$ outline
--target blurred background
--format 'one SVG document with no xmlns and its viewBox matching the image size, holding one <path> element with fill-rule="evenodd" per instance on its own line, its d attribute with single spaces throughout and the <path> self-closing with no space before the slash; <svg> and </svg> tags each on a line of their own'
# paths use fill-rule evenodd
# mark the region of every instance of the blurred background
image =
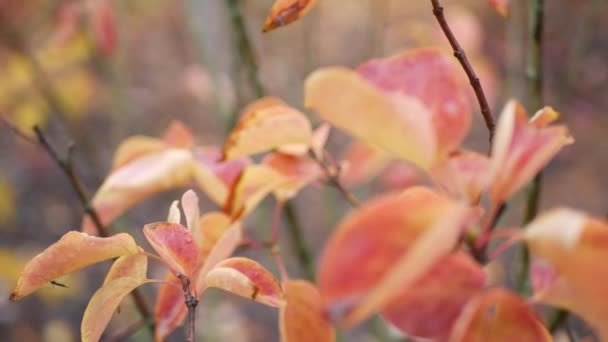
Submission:
<svg viewBox="0 0 608 342">
<path fill-rule="evenodd" d="M 61 279 L 69 288 L 51 286 L 15 304 L 7 299 L 25 262 L 70 229 L 79 229 L 83 209 L 64 176 L 41 148 L 14 133 L 14 128 L 33 138 L 32 126 L 39 125 L 62 154 L 70 143 L 75 143 L 74 164 L 91 196 L 109 171 L 114 150 L 124 138 L 135 134 L 159 136 L 173 119 L 185 122 L 202 145 L 221 145 L 242 106 L 262 95 L 275 95 L 302 109 L 302 83 L 308 73 L 323 65 L 355 66 L 371 58 L 387 56 L 405 49 L 423 46 L 449 47 L 431 12 L 431 1 L 363 0 L 320 0 L 318 6 L 297 23 L 263 35 L 261 29 L 273 0 L 0 0 L 0 114 L 3 124 L 0 129 L 0 341 L 78 341 L 80 320 L 89 298 L 101 283 L 109 264 L 103 264 Z M 544 39 L 544 102 L 560 111 L 576 140 L 551 163 L 545 173 L 541 207 L 573 206 L 603 217 L 608 210 L 608 24 L 608 3 L 604 0 L 547 0 Z M 527 1 L 512 0 L 510 17 L 504 19 L 483 0 L 443 0 L 446 16 L 482 81 L 496 117 L 506 100 L 513 97 L 529 103 L 525 66 L 528 42 Z M 200 306 L 198 331 L 204 341 L 278 341 L 275 310 L 211 290 Z M 309 187 L 294 202 L 307 242 L 317 258 L 331 229 L 350 207 L 333 189 Z M 171 201 L 181 195 L 182 190 L 161 194 L 132 209 L 112 226 L 112 230 L 131 232 L 143 246 L 147 246 L 140 229 L 145 223 L 163 220 Z M 361 199 L 388 187 L 403 186 L 417 181 L 407 170 L 387 173 L 353 189 Z M 487 134 L 471 90 L 474 126 L 465 146 L 478 151 L 487 151 Z M 128 298 L 106 332 L 110 338 L 139 320 Z M 270 199 L 247 223 L 252 235 L 262 237 L 269 231 L 271 203 Z M 282 236 L 289 271 L 295 276 L 304 274 L 293 253 L 288 236 Z M 333 131 L 328 149 L 337 157 L 343 154 L 349 139 Z M 522 221 L 521 194 L 515 197 L 505 219 L 515 223 Z M 349 341 L 375 341 L 366 329 L 360 329 L 346 335 Z M 274 270 L 267 252 L 247 251 L 252 256 Z M 152 307 L 157 287 L 152 285 L 141 288 Z M 152 339 L 145 328 L 132 335 L 132 342 Z M 151 267 L 150 276 L 162 277 L 164 271 Z M 183 341 L 183 331 L 177 331 L 170 340 Z M 202 203 L 207 211 L 214 208 L 210 201 Z"/>
</svg>

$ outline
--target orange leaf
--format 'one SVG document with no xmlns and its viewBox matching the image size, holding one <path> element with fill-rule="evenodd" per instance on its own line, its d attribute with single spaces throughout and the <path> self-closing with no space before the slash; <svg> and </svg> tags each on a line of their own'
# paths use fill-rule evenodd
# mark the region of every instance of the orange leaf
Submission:
<svg viewBox="0 0 608 342">
<path fill-rule="evenodd" d="M 274 170 L 279 172 L 285 179 L 285 183 L 274 190 L 275 195 L 281 202 L 295 196 L 297 192 L 307 185 L 323 177 L 323 172 L 317 162 L 310 158 L 306 157 L 300 157 L 276 152 L 268 155 L 263 159 L 262 164 L 270 167 Z"/>
<path fill-rule="evenodd" d="M 137 203 L 159 192 L 186 185 L 191 180 L 193 165 L 193 159 L 190 151 L 181 149 L 167 149 L 157 153 L 147 154 L 128 163 L 117 169 L 108 176 L 93 198 L 92 203 L 99 214 L 103 223 L 108 223 Z M 87 216 L 83 224 L 83 231 L 92 233 L 96 232 L 95 227 Z"/>
<path fill-rule="evenodd" d="M 495 203 L 500 203 L 505 200 L 527 183 L 565 146 L 573 142 L 565 126 L 556 126 L 544 127 L 543 119 L 535 123 L 529 123 L 526 111 L 517 101 L 511 100 L 506 105 L 499 119 L 493 144 L 490 171 L 491 184 L 490 189 L 490 195 Z"/>
<path fill-rule="evenodd" d="M 392 158 L 382 150 L 360 142 L 356 141 L 348 146 L 342 158 L 346 163 L 344 168 L 340 170 L 340 179 L 345 186 L 355 186 L 367 182 L 379 174 L 388 164 Z"/>
<path fill-rule="evenodd" d="M 383 279 L 419 236 L 426 231 L 454 206 L 449 198 L 441 196 L 427 188 L 421 187 L 411 187 L 401 194 L 384 195 L 360 206 L 343 219 L 330 238 L 320 262 L 318 274 L 318 286 L 326 306 L 340 318 L 349 312 L 378 285 L 378 279 Z"/>
<path fill-rule="evenodd" d="M 295 144 L 303 144 L 310 145 L 311 141 L 312 133 L 311 125 L 307 117 L 302 113 L 284 104 L 268 104 L 268 99 L 261 99 L 262 105 L 252 105 L 253 110 L 244 113 L 224 144 L 223 153 L 226 160 L 247 156 L 277 148 L 284 145 Z"/>
<path fill-rule="evenodd" d="M 189 128 L 188 128 L 180 121 L 176 120 L 172 120 L 168 128 L 165 132 L 163 138 L 164 143 L 172 147 L 188 149 L 193 148 L 195 144 L 193 135 Z"/>
<path fill-rule="evenodd" d="M 90 300 L 84 313 L 81 325 L 81 338 L 83 342 L 94 342 L 99 341 L 100 337 L 110 321 L 113 314 L 126 295 L 133 291 L 137 287 L 147 282 L 145 279 L 129 277 L 121 277 L 112 280 L 105 284 L 99 289 L 95 293 Z"/>
<path fill-rule="evenodd" d="M 318 2 L 318 0 L 276 0 L 271 9 L 264 23 L 263 32 L 267 32 L 272 30 L 289 24 L 297 20 L 313 8 Z"/>
<path fill-rule="evenodd" d="M 317 70 L 308 77 L 305 83 L 305 106 L 314 110 L 316 114 L 336 127 L 368 143 L 382 148 L 400 158 L 411 162 L 425 169 L 429 167 L 433 161 L 436 153 L 436 139 L 431 120 L 431 114 L 425 106 L 416 98 L 398 93 L 385 93 L 354 71 L 344 68 L 331 67 Z"/>
<path fill-rule="evenodd" d="M 608 222 L 591 217 L 581 212 L 564 208 L 552 210 L 543 214 L 530 223 L 526 228 L 524 238 L 528 244 L 531 252 L 535 259 L 533 265 L 531 277 L 535 290 L 535 296 L 541 301 L 549 304 L 566 308 L 576 313 L 586 320 L 597 330 L 602 340 L 608 339 L 608 290 L 605 285 L 605 280 L 608 275 L 608 264 L 601 261 L 608 250 Z"/>
<path fill-rule="evenodd" d="M 460 145 L 469 130 L 472 118 L 470 104 L 467 96 L 468 86 L 462 82 L 461 72 L 454 64 L 453 57 L 438 49 L 430 48 L 424 48 L 405 51 L 392 57 L 371 60 L 357 68 L 357 72 L 365 79 L 387 93 L 398 93 L 419 99 L 426 107 L 430 111 L 437 141 L 437 153 L 439 157 L 443 157 Z"/>
<path fill-rule="evenodd" d="M 501 288 L 496 288 L 478 296 L 469 302 L 455 324 L 449 342 L 484 342 L 488 341 L 505 342 L 517 341 L 526 342 L 538 342 L 553 341 L 550 335 L 536 315 L 520 297 Z"/>
<path fill-rule="evenodd" d="M 228 214 L 234 219 L 238 219 L 244 217 L 256 207 L 268 194 L 284 185 L 288 180 L 272 168 L 265 165 L 251 165 L 245 169 L 234 186 L 224 208 L 224 212 Z"/>
<path fill-rule="evenodd" d="M 416 281 L 414 285 L 403 291 L 382 310 L 382 316 L 408 336 L 438 340 L 446 340 L 449 336 L 453 325 L 464 307 L 471 298 L 481 291 L 485 283 L 485 275 L 481 267 L 465 253 L 459 253 L 446 256 L 434 265 L 425 276 Z"/>
<path fill-rule="evenodd" d="M 241 242 L 242 240 L 242 228 L 240 222 L 236 222 L 225 228 L 227 229 L 224 232 L 216 238 L 215 236 L 212 241 L 207 243 L 202 247 L 202 251 L 206 256 L 204 264 L 201 267 L 196 283 L 196 288 L 199 293 L 203 291 L 206 284 L 205 278 L 208 272 L 218 263 L 232 255 Z"/>
<path fill-rule="evenodd" d="M 335 332 L 328 318 L 324 309 L 320 294 L 315 286 L 308 281 L 298 280 L 289 280 L 283 284 L 286 305 L 280 307 L 279 326 L 282 342 L 331 342 L 335 340 Z"/>
<path fill-rule="evenodd" d="M 208 287 L 216 287 L 243 297 L 248 298 L 273 307 L 278 307 L 284 303 L 282 290 L 274 276 L 258 263 L 250 259 L 239 257 L 235 257 L 223 261 L 217 264 L 206 276 L 206 283 Z"/>
<path fill-rule="evenodd" d="M 112 170 L 115 170 L 145 155 L 163 151 L 168 147 L 166 145 L 161 139 L 144 136 L 132 136 L 124 140 L 118 147 L 114 155 Z"/>
<path fill-rule="evenodd" d="M 357 306 L 349 313 L 345 319 L 346 324 L 352 325 L 358 322 L 384 307 L 413 285 L 456 248 L 462 234 L 463 229 L 479 218 L 481 213 L 460 204 L 453 204 L 439 216 L 408 246 L 407 251 L 393 262 L 393 266 L 386 272 Z M 478 265 L 478 273 L 483 273 Z M 483 282 L 483 278 L 481 274 L 478 278 Z"/>
<path fill-rule="evenodd" d="M 312 152 L 315 156 L 319 158 L 323 156 L 323 150 L 325 146 L 330 133 L 331 127 L 328 123 L 324 123 L 313 131 L 310 144 L 289 144 L 280 146 L 277 150 L 278 152 L 294 156 L 305 156 Z"/>
<path fill-rule="evenodd" d="M 470 203 L 477 203 L 482 191 L 488 186 L 488 174 L 490 167 L 490 161 L 488 157 L 472 151 L 462 150 L 454 153 L 434 166 L 431 172 L 432 177 L 438 185 L 455 198 L 463 199 Z"/>
<path fill-rule="evenodd" d="M 175 273 L 191 277 L 194 273 L 199 265 L 200 259 L 198 248 L 190 231 L 186 228 L 178 224 L 166 222 L 160 222 L 144 225 L 144 233 L 150 244 L 161 257 Z"/>
<path fill-rule="evenodd" d="M 62 236 L 60 240 L 50 246 L 27 263 L 18 280 L 16 287 L 9 298 L 15 301 L 33 292 L 42 286 L 57 278 L 96 263 L 121 256 L 134 254 L 138 253 L 138 247 L 131 236 L 123 233 L 104 238 L 91 236 L 81 232 L 70 231 Z"/>
</svg>

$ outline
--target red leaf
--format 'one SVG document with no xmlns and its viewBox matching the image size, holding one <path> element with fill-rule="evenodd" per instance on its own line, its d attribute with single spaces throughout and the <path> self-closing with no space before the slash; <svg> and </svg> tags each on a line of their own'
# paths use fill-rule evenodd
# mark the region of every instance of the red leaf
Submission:
<svg viewBox="0 0 608 342">
<path fill-rule="evenodd" d="M 318 0 L 276 0 L 271 9 L 264 23 L 263 32 L 267 32 L 274 29 L 287 25 L 299 19 L 310 10 L 318 3 Z"/>
<path fill-rule="evenodd" d="M 174 272 L 178 275 L 180 274 L 188 277 L 192 277 L 199 266 L 200 258 L 198 248 L 191 232 L 186 228 L 178 224 L 166 222 L 161 222 L 144 225 L 144 233 L 150 244 Z"/>
</svg>

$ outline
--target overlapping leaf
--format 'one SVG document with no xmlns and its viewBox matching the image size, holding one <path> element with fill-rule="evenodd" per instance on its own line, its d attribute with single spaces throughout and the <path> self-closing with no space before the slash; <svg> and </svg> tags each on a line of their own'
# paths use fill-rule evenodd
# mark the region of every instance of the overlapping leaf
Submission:
<svg viewBox="0 0 608 342">
<path fill-rule="evenodd" d="M 419 99 L 431 113 L 436 139 L 438 157 L 443 157 L 458 147 L 468 132 L 471 122 L 471 110 L 467 95 L 467 85 L 462 82 L 461 72 L 454 64 L 453 57 L 437 49 L 423 48 L 410 50 L 390 57 L 371 60 L 358 67 L 357 71 L 362 77 L 387 93 L 398 93 Z M 423 112 L 417 115 L 422 116 Z"/>
<path fill-rule="evenodd" d="M 437 184 L 453 197 L 462 199 L 472 203 L 476 203 L 481 195 L 482 191 L 487 188 L 489 181 L 490 159 L 485 156 L 475 152 L 462 150 L 454 153 L 434 166 L 430 174 Z"/>
<path fill-rule="evenodd" d="M 515 294 L 501 288 L 496 288 L 478 296 L 468 304 L 455 324 L 453 332 L 450 338 L 450 342 L 483 342 L 487 341 L 506 342 L 514 341 L 529 342 L 547 342 L 553 340 L 537 316 L 525 302 Z"/>
<path fill-rule="evenodd" d="M 144 226 L 144 233 L 150 244 L 154 249 L 168 265 L 177 275 L 193 276 L 199 265 L 200 259 L 199 250 L 192 234 L 188 229 L 179 224 L 166 222 L 151 223 Z"/>
<path fill-rule="evenodd" d="M 314 110 L 316 114 L 336 127 L 366 142 L 382 148 L 399 158 L 406 160 L 426 169 L 432 164 L 436 151 L 436 138 L 433 126 L 431 113 L 419 99 L 396 92 L 387 93 L 368 81 L 355 71 L 338 67 L 328 67 L 316 71 L 308 77 L 305 83 L 305 105 Z"/>
<path fill-rule="evenodd" d="M 530 248 L 532 255 L 536 258 L 531 276 L 537 298 L 546 303 L 557 306 L 566 308 L 578 314 L 586 320 L 596 329 L 603 340 L 608 338 L 608 299 L 608 290 L 604 284 L 608 276 L 608 265 L 601 261 L 608 250 L 608 223 L 571 209 L 562 208 L 553 210 L 543 214 L 532 222 L 526 229 L 524 237 Z"/>
<path fill-rule="evenodd" d="M 259 264 L 251 259 L 246 258 L 234 257 L 223 261 L 215 265 L 213 269 L 209 271 L 206 277 L 206 284 L 210 287 L 216 287 L 243 297 L 248 298 L 273 307 L 280 307 L 284 302 L 282 288 L 272 274 Z"/>
<path fill-rule="evenodd" d="M 223 150 L 224 160 L 247 156 L 292 144 L 301 144 L 310 145 L 312 136 L 312 130 L 310 122 L 304 114 L 290 107 L 279 100 L 263 98 L 257 101 L 245 110 L 236 126 L 226 140 Z"/>
<path fill-rule="evenodd" d="M 283 288 L 286 304 L 280 307 L 279 322 L 279 328 L 282 342 L 331 342 L 335 340 L 335 333 L 333 328 L 325 311 L 320 294 L 315 286 L 309 282 L 301 280 L 290 280 L 283 283 Z"/>
<path fill-rule="evenodd" d="M 47 283 L 59 277 L 96 263 L 125 255 L 130 255 L 138 253 L 138 248 L 132 237 L 127 234 L 119 234 L 104 238 L 91 236 L 85 233 L 70 231 L 63 236 L 60 240 L 50 246 L 27 263 L 18 280 L 16 287 L 10 296 L 11 300 L 18 300 L 36 290 Z"/>
<path fill-rule="evenodd" d="M 268 166 L 283 176 L 286 181 L 278 187 L 274 189 L 275 196 L 280 200 L 284 201 L 294 196 L 302 188 L 312 182 L 318 180 L 323 177 L 323 172 L 317 162 L 309 157 L 288 155 L 283 153 L 276 152 L 266 156 L 261 164 Z"/>
</svg>

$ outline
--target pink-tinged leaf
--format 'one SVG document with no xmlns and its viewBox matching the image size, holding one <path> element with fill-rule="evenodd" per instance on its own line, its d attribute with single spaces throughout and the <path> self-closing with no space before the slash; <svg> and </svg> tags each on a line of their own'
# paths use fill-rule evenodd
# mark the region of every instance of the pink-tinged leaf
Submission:
<svg viewBox="0 0 608 342">
<path fill-rule="evenodd" d="M 441 216 L 436 217 L 433 223 L 425 228 L 413 242 L 408 246 L 407 251 L 394 261 L 388 270 L 364 297 L 359 304 L 350 311 L 344 320 L 346 324 L 351 325 L 355 324 L 394 301 L 403 291 L 407 291 L 419 280 L 447 256 L 453 252 L 457 246 L 463 231 L 472 223 L 478 220 L 481 215 L 480 210 L 475 210 L 461 204 L 452 204 Z"/>
<path fill-rule="evenodd" d="M 412 165 L 402 161 L 392 161 L 380 175 L 380 183 L 385 189 L 394 190 L 399 190 L 418 185 L 423 184 L 423 174 L 417 168 Z"/>
<path fill-rule="evenodd" d="M 263 159 L 262 164 L 267 166 L 280 173 L 285 179 L 285 183 L 274 190 L 274 194 L 280 201 L 284 201 L 293 197 L 304 187 L 309 184 L 322 178 L 324 174 L 317 161 L 307 157 L 300 157 L 276 152 L 268 155 Z"/>
<path fill-rule="evenodd" d="M 469 302 L 455 324 L 449 342 L 484 342 L 488 341 L 505 342 L 517 341 L 526 342 L 545 342 L 552 341 L 551 335 L 547 331 L 538 317 L 531 309 L 526 302 L 516 295 L 502 288 L 496 288 L 480 295 Z"/>
<path fill-rule="evenodd" d="M 176 201 L 173 201 L 170 207 L 169 212 L 167 216 L 167 222 L 179 224 L 181 223 L 181 212 L 179 206 L 179 201 L 175 200 Z"/>
<path fill-rule="evenodd" d="M 250 164 L 249 160 L 245 158 L 239 158 L 222 162 L 222 153 L 219 149 L 211 148 L 201 148 L 194 151 L 195 159 L 197 162 L 194 168 L 194 178 L 200 189 L 205 192 L 210 199 L 220 206 L 224 206 L 228 198 L 230 189 L 234 187 L 235 183 L 246 166 Z"/>
<path fill-rule="evenodd" d="M 552 210 L 541 215 L 527 226 L 523 237 L 527 242 L 534 260 L 531 276 L 535 291 L 535 297 L 545 303 L 566 308 L 576 313 L 589 322 L 592 327 L 596 329 L 602 340 L 608 339 L 608 290 L 605 285 L 608 278 L 608 264 L 598 261 L 604 259 L 608 250 L 608 222 L 588 216 L 584 213 L 564 208 Z"/>
<path fill-rule="evenodd" d="M 194 161 L 190 151 L 181 149 L 168 149 L 158 153 L 148 154 L 129 163 L 117 169 L 108 176 L 92 200 L 92 204 L 99 214 L 103 223 L 109 223 L 134 205 L 157 193 L 185 185 L 191 180 Z M 89 218 L 85 218 L 83 224 L 83 231 L 91 233 L 96 233 L 95 227 Z"/>
<path fill-rule="evenodd" d="M 357 68 L 357 72 L 365 79 L 387 93 L 398 93 L 419 99 L 431 113 L 433 125 L 437 139 L 437 152 L 440 159 L 460 146 L 470 127 L 472 118 L 470 104 L 467 96 L 468 86 L 462 80 L 461 70 L 455 66 L 453 57 L 438 49 L 424 48 L 405 51 L 392 57 L 371 60 Z"/>
<path fill-rule="evenodd" d="M 331 67 L 317 70 L 308 77 L 305 83 L 305 105 L 315 111 L 318 116 L 340 129 L 367 143 L 380 147 L 397 157 L 411 162 L 425 169 L 433 163 L 436 152 L 436 140 L 431 113 L 419 99 L 396 92 L 387 93 L 366 80 L 356 72 L 345 68 Z"/>
<path fill-rule="evenodd" d="M 199 205 L 199 198 L 193 190 L 187 190 L 183 195 L 181 201 L 182 208 L 184 212 L 186 218 L 186 222 L 187 226 L 194 236 L 198 233 L 196 233 L 199 229 L 200 214 Z"/>
<path fill-rule="evenodd" d="M 490 160 L 488 157 L 475 152 L 463 150 L 455 152 L 435 165 L 431 171 L 432 177 L 437 184 L 449 194 L 456 198 L 464 200 L 470 203 L 477 203 L 482 191 L 487 187 L 489 181 L 488 176 L 490 168 Z"/>
<path fill-rule="evenodd" d="M 387 194 L 363 204 L 343 219 L 329 240 L 319 264 L 318 279 L 318 286 L 324 301 L 336 318 L 340 319 L 358 305 L 378 283 L 391 270 L 419 236 L 430 228 L 454 206 L 450 199 L 423 187 L 412 187 L 400 194 Z"/>
<path fill-rule="evenodd" d="M 208 255 L 210 251 L 215 245 L 226 231 L 230 228 L 233 223 L 229 216 L 222 212 L 209 212 L 202 216 L 199 221 L 199 227 L 198 225 L 199 234 L 201 238 L 197 241 L 202 258 L 205 259 Z"/>
<path fill-rule="evenodd" d="M 340 180 L 345 186 L 352 187 L 367 182 L 379 174 L 388 164 L 392 158 L 386 153 L 378 148 L 356 141 L 348 146 L 342 158 L 345 163 L 344 167 L 340 171 Z"/>
<path fill-rule="evenodd" d="M 168 128 L 165 132 L 163 136 L 163 140 L 167 145 L 172 147 L 179 148 L 189 149 L 194 147 L 195 145 L 194 137 L 190 129 L 185 126 L 182 122 L 177 120 L 173 120 L 170 124 Z"/>
<path fill-rule="evenodd" d="M 279 328 L 282 342 L 333 342 L 335 339 L 335 333 L 333 328 L 325 311 L 321 297 L 316 287 L 311 282 L 300 280 L 290 280 L 282 284 L 286 303 L 286 305 L 280 307 L 279 322 Z"/>
<path fill-rule="evenodd" d="M 565 126 L 558 126 L 536 127 L 545 125 L 541 123 L 544 119 L 539 119 L 536 124 L 528 122 L 528 118 L 524 108 L 517 101 L 511 100 L 506 105 L 499 119 L 493 144 L 490 171 L 490 195 L 495 203 L 501 203 L 526 184 L 565 146 L 574 142 Z"/>
<path fill-rule="evenodd" d="M 273 5 L 265 21 L 263 28 L 263 32 L 267 32 L 272 30 L 289 24 L 299 19 L 314 7 L 318 2 L 318 0 L 276 0 Z"/>
<path fill-rule="evenodd" d="M 145 225 L 143 231 L 150 244 L 167 264 L 173 272 L 190 277 L 194 274 L 200 263 L 200 257 L 198 248 L 191 232 L 186 228 L 178 224 L 166 222 L 159 222 Z"/>
<path fill-rule="evenodd" d="M 235 220 L 244 217 L 256 207 L 268 194 L 286 184 L 287 179 L 272 168 L 265 165 L 251 165 L 245 169 L 234 186 L 223 210 Z"/>
<path fill-rule="evenodd" d="M 90 300 L 84 313 L 81 325 L 81 338 L 83 342 L 97 342 L 110 321 L 114 313 L 126 295 L 133 291 L 137 287 L 147 282 L 145 279 L 126 277 L 122 277 L 111 280 L 98 289 Z"/>
<path fill-rule="evenodd" d="M 434 265 L 425 276 L 420 279 L 408 289 L 403 291 L 382 310 L 382 316 L 408 336 L 438 340 L 447 340 L 452 329 L 454 323 L 469 300 L 482 290 L 485 284 L 485 275 L 481 267 L 465 253 L 458 253 L 446 256 Z"/>
<path fill-rule="evenodd" d="M 216 265 L 223 260 L 231 256 L 242 241 L 242 228 L 240 222 L 235 222 L 229 226 L 227 230 L 223 234 L 217 238 L 213 244 L 209 243 L 204 246 L 202 250 L 206 255 L 205 261 L 200 270 L 196 283 L 196 289 L 200 294 L 206 286 L 206 275 Z"/>
<path fill-rule="evenodd" d="M 33 292 L 42 286 L 62 276 L 96 263 L 125 255 L 130 255 L 138 253 L 138 247 L 131 236 L 123 233 L 104 238 L 91 236 L 81 232 L 70 231 L 62 236 L 60 240 L 50 246 L 27 263 L 19 278 L 15 289 L 11 294 L 10 299 L 15 301 Z"/>
<path fill-rule="evenodd" d="M 185 298 L 181 287 L 182 285 L 180 280 L 171 272 L 167 272 L 164 282 L 168 284 L 173 284 L 176 286 L 168 285 L 161 285 L 157 296 L 155 308 L 155 341 L 164 341 L 166 337 L 170 334 L 180 325 L 181 325 L 187 313 L 187 308 L 185 304 Z"/>
<path fill-rule="evenodd" d="M 307 117 L 302 113 L 284 104 L 280 104 L 262 105 L 258 106 L 254 104 L 251 108 L 255 109 L 244 113 L 226 141 L 223 149 L 224 159 L 229 160 L 240 157 L 243 157 L 278 148 L 284 145 L 297 144 L 303 144 L 310 145 L 312 136 L 312 132 L 311 125 Z M 269 102 L 265 99 L 260 99 L 264 104 Z"/>
<path fill-rule="evenodd" d="M 134 279 L 145 280 L 147 277 L 147 271 L 148 263 L 147 256 L 143 254 L 136 254 L 132 255 L 125 255 L 120 257 L 115 261 L 107 274 L 103 284 L 103 286 L 118 278 L 129 277 Z"/>
<path fill-rule="evenodd" d="M 283 293 L 281 288 L 275 277 L 262 266 L 253 260 L 239 257 L 235 257 L 223 261 L 215 265 L 213 269 L 209 271 L 206 277 L 206 283 L 208 287 L 216 287 L 240 296 L 251 299 L 269 306 L 275 307 L 279 307 L 284 304 Z"/>
<path fill-rule="evenodd" d="M 487 0 L 491 7 L 492 7 L 501 15 L 505 17 L 509 16 L 509 10 L 510 0 Z"/>
</svg>

